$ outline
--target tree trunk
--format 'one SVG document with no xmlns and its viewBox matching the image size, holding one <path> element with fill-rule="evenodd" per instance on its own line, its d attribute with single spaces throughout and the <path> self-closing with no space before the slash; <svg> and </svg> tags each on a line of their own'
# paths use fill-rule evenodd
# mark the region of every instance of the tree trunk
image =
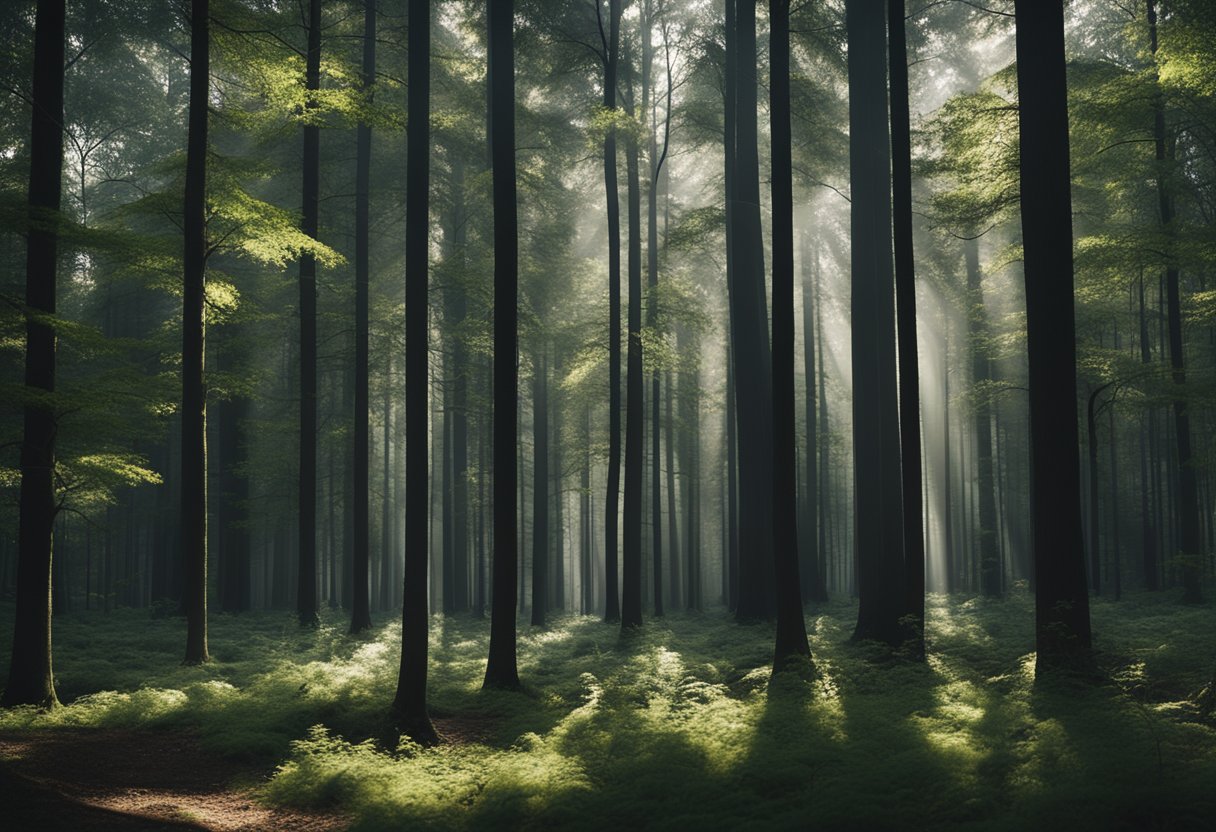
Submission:
<svg viewBox="0 0 1216 832">
<path fill-rule="evenodd" d="M 730 282 L 730 322 L 735 363 L 740 477 L 740 540 L 749 550 L 740 553 L 738 619 L 744 622 L 771 618 L 775 610 L 775 582 L 773 570 L 772 417 L 772 375 L 760 213 L 757 106 L 756 0 L 738 0 L 734 25 L 737 67 L 735 127 L 735 162 L 733 190 L 733 275 Z"/>
<path fill-rule="evenodd" d="M 734 283 L 734 183 L 736 160 L 737 52 L 736 39 L 736 0 L 725 0 L 724 35 L 724 162 L 726 276 L 729 299 Z M 730 610 L 736 613 L 738 608 L 739 565 L 737 416 L 735 412 L 734 349 L 729 321 L 726 336 L 727 343 L 726 364 L 726 442 L 728 491 L 727 500 L 728 545 L 727 560 L 728 582 L 727 604 Z M 677 550 L 673 542 L 673 553 Z"/>
<path fill-rule="evenodd" d="M 859 608 L 854 638 L 879 640 L 895 647 L 905 639 L 900 619 L 905 614 L 904 535 L 896 350 L 891 224 L 890 163 L 887 120 L 885 27 L 883 19 L 870 13 L 872 4 L 851 0 L 846 4 L 850 109 L 850 147 L 852 275 L 851 321 L 852 325 L 855 498 Z"/>
<path fill-rule="evenodd" d="M 973 411 L 976 448 L 975 458 L 977 471 L 980 572 L 981 590 L 985 596 L 994 597 L 1001 595 L 999 550 L 998 546 L 991 413 L 987 389 L 982 389 L 991 379 L 991 368 L 988 353 L 988 324 L 983 292 L 977 240 L 971 239 L 965 242 L 969 331 L 973 381 Z"/>
<path fill-rule="evenodd" d="M 659 264 L 657 209 L 658 182 L 662 159 L 658 158 L 657 121 L 651 96 L 653 55 L 652 36 L 654 19 L 652 0 L 645 0 L 643 15 L 642 61 L 642 118 L 649 118 L 650 127 L 648 152 L 649 174 L 647 194 L 647 283 L 649 290 L 647 309 L 647 325 L 653 329 L 657 321 L 657 295 Z M 654 612 L 655 617 L 663 616 L 663 566 L 661 466 L 661 377 L 657 365 L 651 376 L 651 494 Z M 669 124 L 671 110 L 668 106 L 667 119 Z"/>
<path fill-rule="evenodd" d="M 912 210 L 911 145 L 907 51 L 905 28 L 905 3 L 901 0 L 888 0 L 890 105 L 893 197 L 893 229 L 899 377 L 899 422 L 901 451 L 905 600 L 905 614 L 910 617 L 911 639 L 917 646 L 915 652 L 923 655 L 924 623 L 925 563 L 918 352 Z"/>
<path fill-rule="evenodd" d="M 206 169 L 209 93 L 209 12 L 207 0 L 194 0 L 191 9 L 191 66 L 189 120 L 184 216 L 183 352 L 182 365 L 183 392 L 181 444 L 181 538 L 184 580 L 183 606 L 187 621 L 186 664 L 199 664 L 208 661 L 207 628 L 207 487 L 206 398 L 204 374 L 205 331 L 204 312 L 205 275 L 207 256 L 206 225 Z"/>
<path fill-rule="evenodd" d="M 777 600 L 777 615 L 773 670 L 778 672 L 794 659 L 810 656 L 802 607 L 798 559 L 795 388 L 794 239 L 790 111 L 790 61 L 789 0 L 772 0 L 770 12 L 770 94 L 773 238 L 772 437 L 773 553 Z"/>
<path fill-rule="evenodd" d="M 1015 0 L 1017 65 L 1020 121 L 1021 212 L 1023 233 L 1032 460 L 1032 507 L 1036 597 L 1036 666 L 1038 670 L 1089 662 L 1091 633 L 1083 556 L 1079 460 L 1069 152 L 1063 5 Z"/>
<path fill-rule="evenodd" d="M 541 627 L 545 626 L 548 600 L 549 546 L 549 456 L 547 362 L 546 348 L 542 345 L 533 358 L 533 494 L 532 581 L 531 625 Z"/>
<path fill-rule="evenodd" d="M 356 318 L 355 323 L 355 371 L 353 471 L 354 481 L 353 506 L 354 515 L 353 584 L 350 632 L 355 635 L 371 627 L 369 584 L 370 528 L 369 280 L 370 268 L 370 249 L 369 245 L 371 126 L 361 121 L 357 128 L 355 231 Z M 375 45 L 376 31 L 376 0 L 365 0 L 361 86 L 367 91 L 374 84 L 376 67 Z"/>
<path fill-rule="evenodd" d="M 427 576 L 428 560 L 428 406 L 429 358 L 428 285 L 430 106 L 430 3 L 426 0 L 410 0 L 408 8 L 408 78 L 407 119 L 411 126 L 407 138 L 406 225 L 406 481 L 406 505 L 407 516 L 402 618 L 402 646 L 398 682 L 393 708 L 399 729 L 417 742 L 434 742 L 435 732 L 427 713 L 426 694 L 428 636 Z"/>
<path fill-rule="evenodd" d="M 317 415 L 317 316 L 316 263 L 313 254 L 306 253 L 301 257 L 299 273 L 300 355 L 300 431 L 298 488 L 299 494 L 298 539 L 297 612 L 301 626 L 315 626 L 317 621 L 316 539 Z M 305 235 L 316 239 L 318 231 L 319 186 L 319 127 L 314 124 L 304 126 L 303 171 L 303 215 L 301 229 Z M 321 43 L 321 0 L 309 0 L 306 71 L 307 109 L 315 109 L 318 105 L 312 92 L 319 91 Z"/>
<path fill-rule="evenodd" d="M 628 231 L 627 374 L 624 504 L 623 518 L 624 524 L 621 622 L 623 630 L 642 626 L 642 539 L 644 436 L 642 341 L 641 231 L 640 212 L 639 152 L 636 135 L 631 132 L 626 141 Z M 632 67 L 627 72 L 632 89 Z M 632 100 L 628 111 L 634 116 Z"/>
<path fill-rule="evenodd" d="M 513 38 L 514 0 L 501 0 L 488 5 L 488 33 L 491 122 L 490 137 L 493 179 L 494 242 L 493 489 L 494 546 L 492 615 L 489 652 L 484 687 L 518 689 L 519 683 L 516 658 L 515 577 L 517 566 L 516 446 L 518 442 L 516 404 L 518 397 L 517 358 L 517 328 L 518 254 L 515 158 L 515 101 Z"/>
<path fill-rule="evenodd" d="M 620 384 L 621 369 L 620 254 L 620 224 L 616 161 L 616 130 L 610 126 L 604 141 L 604 169 L 609 245 L 609 450 L 606 505 L 605 509 L 605 578 L 606 582 L 605 607 L 605 621 L 614 622 L 621 618 L 618 591 L 618 535 L 617 530 L 621 467 Z M 619 55 L 619 33 L 621 13 L 621 0 L 609 0 L 609 39 L 603 90 L 603 107 L 608 111 L 616 110 L 616 92 Z"/>
</svg>

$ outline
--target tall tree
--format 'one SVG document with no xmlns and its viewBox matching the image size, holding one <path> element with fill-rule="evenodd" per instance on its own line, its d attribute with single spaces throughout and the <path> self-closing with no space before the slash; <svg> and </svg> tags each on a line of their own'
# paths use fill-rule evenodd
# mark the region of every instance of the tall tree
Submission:
<svg viewBox="0 0 1216 832">
<path fill-rule="evenodd" d="M 821 493 L 820 488 L 820 450 L 816 384 L 816 334 L 815 315 L 817 311 L 814 298 L 818 275 L 817 263 L 811 249 L 809 232 L 804 228 L 802 234 L 802 262 L 801 266 L 805 388 L 804 401 L 806 429 L 806 485 L 803 509 L 805 521 L 799 532 L 800 550 L 807 554 L 800 568 L 800 581 L 805 601 L 824 602 L 828 601 L 823 566 L 825 551 L 821 541 L 822 529 L 819 518 Z"/>
<path fill-rule="evenodd" d="M 307 249 L 301 256 L 299 271 L 300 361 L 300 423 L 298 489 L 298 544 L 299 550 L 297 612 L 301 626 L 316 626 L 317 620 L 316 531 L 317 430 L 317 316 L 316 259 Z M 320 83 L 321 29 L 321 0 L 310 0 L 307 28 L 305 123 L 303 133 L 303 212 L 301 230 L 315 240 L 318 234 L 319 194 L 319 127 L 307 113 L 319 107 L 316 96 Z"/>
<path fill-rule="evenodd" d="M 647 284 L 649 292 L 647 307 L 647 325 L 652 328 L 657 324 L 657 296 L 659 261 L 657 206 L 659 174 L 664 158 L 658 156 L 656 109 L 657 95 L 652 98 L 653 44 L 654 11 L 653 0 L 645 0 L 642 16 L 642 64 L 641 68 L 642 118 L 649 120 L 648 158 L 649 168 L 647 195 Z M 651 479 L 650 483 L 654 606 L 654 616 L 663 616 L 663 567 L 661 435 L 661 377 L 659 369 L 656 365 L 651 376 Z M 670 100 L 667 112 L 667 124 L 670 125 Z M 667 91 L 670 99 L 670 79 Z M 666 156 L 666 137 L 663 151 Z"/>
<path fill-rule="evenodd" d="M 355 326 L 355 397 L 353 466 L 354 486 L 353 502 L 354 518 L 353 584 L 350 633 L 359 633 L 371 627 L 369 578 L 370 536 L 370 449 L 369 356 L 370 192 L 371 126 L 362 118 L 357 127 L 356 145 L 355 270 L 356 293 Z M 361 85 L 365 93 L 369 93 L 375 80 L 376 0 L 365 0 Z"/>
<path fill-rule="evenodd" d="M 1077 399 L 1069 145 L 1063 4 L 1015 0 L 1017 75 L 1019 102 L 1021 209 L 1024 256 L 1032 470 L 1031 491 L 1036 611 L 1036 669 L 1040 671 L 1087 662 L 1092 647 L 1082 534 Z"/>
<path fill-rule="evenodd" d="M 890 150 L 887 113 L 885 20 L 872 12 L 873 4 L 864 0 L 846 2 L 848 49 L 852 278 L 851 297 L 856 550 L 859 609 L 854 638 L 879 640 L 894 646 L 905 641 L 900 620 L 905 613 L 904 536 L 896 362 Z"/>
<path fill-rule="evenodd" d="M 609 451 L 605 515 L 605 620 L 612 622 L 620 618 L 618 567 L 618 513 L 621 467 L 621 373 L 620 222 L 615 119 L 620 38 L 621 0 L 608 0 L 609 26 L 604 45 L 605 67 L 602 106 L 609 121 L 604 141 L 603 153 L 609 247 Z M 601 16 L 600 0 L 596 0 L 597 19 Z M 600 22 L 601 40 L 605 37 L 601 18 Z"/>
<path fill-rule="evenodd" d="M 1201 583 L 1202 555 L 1200 515 L 1195 456 L 1193 449 L 1188 404 L 1185 397 L 1186 375 L 1180 293 L 1180 271 L 1176 263 L 1171 261 L 1165 271 L 1169 352 L 1173 379 L 1177 392 L 1173 405 L 1178 471 L 1177 503 L 1181 576 L 1183 580 L 1183 600 L 1187 603 L 1199 603 L 1202 599 Z M 1167 156 L 1164 101 L 1159 86 L 1153 95 L 1155 157 L 1157 162 L 1156 182 L 1160 225 L 1168 236 L 1175 234 L 1174 222 L 1175 208 L 1167 176 L 1170 160 Z M 1158 48 L 1156 0 L 1146 0 L 1152 53 L 1155 61 Z M 1154 81 L 1158 71 L 1154 62 Z"/>
<path fill-rule="evenodd" d="M 778 604 L 773 671 L 782 670 L 791 660 L 810 655 L 803 613 L 798 558 L 795 399 L 794 230 L 790 111 L 790 0 L 770 0 L 770 96 L 773 240 L 772 435 L 773 552 Z"/>
<path fill-rule="evenodd" d="M 640 627 L 642 623 L 642 555 L 643 472 L 644 450 L 642 324 L 641 245 L 639 150 L 636 132 L 631 130 L 626 139 L 628 242 L 628 263 L 627 334 L 625 472 L 623 518 L 624 524 L 621 623 L 623 629 Z M 629 93 L 629 115 L 634 116 L 632 59 L 627 70 Z"/>
<path fill-rule="evenodd" d="M 733 41 L 735 46 L 735 158 L 730 215 L 732 230 L 732 275 L 728 283 L 737 406 L 740 486 L 740 540 L 748 549 L 740 552 L 737 616 L 742 622 L 771 618 L 774 611 L 772 458 L 772 375 L 760 205 L 757 100 L 756 0 L 738 0 L 735 10 Z"/>
<path fill-rule="evenodd" d="M 406 404 L 405 408 L 406 478 L 406 538 L 402 617 L 402 647 L 398 682 L 393 708 L 400 730 L 418 742 L 431 742 L 437 737 L 427 712 L 426 693 L 428 640 L 428 600 L 427 583 L 429 526 L 428 517 L 428 425 L 429 349 L 428 293 L 430 106 L 430 0 L 410 0 L 408 8 L 408 85 L 407 115 L 405 297 L 406 331 Z"/>
<path fill-rule="evenodd" d="M 991 408 L 985 386 L 991 379 L 991 365 L 988 355 L 988 324 L 983 292 L 977 240 L 973 238 L 965 241 L 965 260 L 967 275 L 967 297 L 969 332 L 974 397 L 973 412 L 975 438 L 976 478 L 979 530 L 979 548 L 980 588 L 984 595 L 992 597 L 1001 595 L 1001 572 L 998 541 Z"/>
<path fill-rule="evenodd" d="M 918 353 L 917 342 L 916 294 L 912 212 L 910 111 L 904 0 L 888 0 L 888 33 L 893 210 L 893 227 L 899 381 L 899 423 L 901 450 L 905 592 L 905 614 L 910 618 L 914 645 L 922 645 L 924 633 L 925 552 L 924 541 Z"/>
<path fill-rule="evenodd" d="M 488 6 L 488 35 L 490 127 L 494 229 L 493 486 L 493 534 L 494 546 L 490 645 L 484 687 L 516 689 L 520 686 L 516 661 L 515 578 L 518 565 L 516 483 L 518 474 L 515 456 L 518 440 L 517 403 L 518 237 L 515 148 L 515 100 L 513 26 L 514 0 L 497 0 Z"/>
<path fill-rule="evenodd" d="M 54 484 L 56 417 L 53 400 L 56 366 L 56 336 L 52 318 L 56 312 L 58 229 L 62 181 L 65 33 L 65 0 L 39 0 L 36 6 L 29 186 L 28 190 L 29 224 L 26 264 L 26 326 L 24 436 L 21 452 L 21 474 L 15 619 L 10 667 L 2 702 L 3 706 L 32 705 L 49 708 L 57 705 L 52 669 L 51 634 L 52 599 L 51 590 L 54 519 L 57 512 Z"/>
<path fill-rule="evenodd" d="M 184 579 L 183 604 L 187 621 L 186 664 L 198 664 L 208 661 L 207 624 L 207 477 L 204 301 L 207 258 L 206 221 L 206 182 L 209 92 L 209 0 L 192 0 L 191 11 L 190 85 L 186 172 L 184 195 L 184 254 L 182 344 L 181 511 L 181 545 Z"/>
</svg>

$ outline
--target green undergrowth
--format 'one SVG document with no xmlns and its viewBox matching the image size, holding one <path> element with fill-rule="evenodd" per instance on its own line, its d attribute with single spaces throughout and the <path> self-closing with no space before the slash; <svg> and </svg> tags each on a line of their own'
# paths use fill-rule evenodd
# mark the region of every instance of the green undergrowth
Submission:
<svg viewBox="0 0 1216 832">
<path fill-rule="evenodd" d="M 432 619 L 430 697 L 437 728 L 449 741 L 431 749 L 396 740 L 386 715 L 397 675 L 399 626 L 394 619 L 364 637 L 347 636 L 343 616 L 326 611 L 319 629 L 301 630 L 286 612 L 214 616 L 211 631 L 212 663 L 202 667 L 181 667 L 184 624 L 131 610 L 56 618 L 56 676 L 63 707 L 43 715 L 24 708 L 0 712 L 0 730 L 50 731 L 68 727 L 189 728 L 214 752 L 279 768 L 264 790 L 268 801 L 340 810 L 354 817 L 357 829 L 441 828 L 791 828 L 1164 829 L 1205 828 L 1216 811 L 1216 732 L 1200 704 L 1216 667 L 1216 613 L 1211 605 L 1184 607 L 1165 593 L 1094 602 L 1093 617 L 1103 684 L 1033 684 L 1032 598 L 1017 592 L 1005 600 L 930 599 L 928 660 L 921 665 L 848 640 L 856 607 L 839 601 L 807 614 L 818 675 L 812 681 L 769 677 L 771 627 L 736 626 L 723 611 L 669 616 L 622 640 L 617 628 L 587 617 L 560 617 L 546 630 L 521 629 L 519 650 L 524 692 L 481 692 L 488 624 L 471 618 Z M 12 606 L 0 609 L 0 650 L 8 650 Z"/>
</svg>

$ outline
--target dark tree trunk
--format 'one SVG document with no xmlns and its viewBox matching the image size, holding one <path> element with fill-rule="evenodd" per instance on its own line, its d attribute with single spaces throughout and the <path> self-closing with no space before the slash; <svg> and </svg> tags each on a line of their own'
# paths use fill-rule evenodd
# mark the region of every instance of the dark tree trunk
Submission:
<svg viewBox="0 0 1216 832">
<path fill-rule="evenodd" d="M 386 365 L 384 382 L 382 440 L 382 473 L 381 550 L 378 607 L 381 611 L 387 611 L 392 605 L 392 599 L 394 548 L 394 537 L 392 532 L 394 503 L 391 498 L 392 478 L 392 429 L 392 401 L 391 392 L 392 364 L 390 360 Z"/>
<path fill-rule="evenodd" d="M 614 622 L 620 619 L 618 567 L 618 514 L 621 468 L 621 427 L 620 423 L 621 395 L 620 226 L 616 157 L 616 130 L 611 126 L 604 140 L 604 170 L 609 246 L 609 450 L 605 520 L 605 582 L 605 621 Z M 603 90 L 603 107 L 609 111 L 615 110 L 619 48 L 619 33 L 621 13 L 621 0 L 609 0 L 609 38 Z"/>
<path fill-rule="evenodd" d="M 853 404 L 854 421 L 855 513 L 859 609 L 854 638 L 879 640 L 894 646 L 905 640 L 900 618 L 904 615 L 907 595 L 904 564 L 899 407 L 896 374 L 896 345 L 891 225 L 890 154 L 887 125 L 885 20 L 871 13 L 873 5 L 859 0 L 846 3 L 850 113 L 850 167 L 851 189 Z"/>
<path fill-rule="evenodd" d="M 1091 635 L 1082 541 L 1077 400 L 1068 119 L 1066 93 L 1063 5 L 1015 0 L 1020 125 L 1021 211 L 1023 232 L 1032 460 L 1032 506 L 1036 599 L 1036 669 L 1089 662 Z"/>
<path fill-rule="evenodd" d="M 24 408 L 24 441 L 21 448 L 21 474 L 15 619 L 10 667 L 2 702 L 3 706 L 32 705 L 49 708 L 58 705 L 53 681 L 51 643 L 51 587 L 53 528 L 56 510 L 53 474 L 55 462 L 56 417 L 51 400 L 55 387 L 56 351 L 54 326 L 42 317 L 56 314 L 57 227 L 62 185 L 65 28 L 65 0 L 38 0 L 36 12 L 30 172 L 28 196 L 30 228 L 27 239 L 25 384 L 33 395 Z"/>
<path fill-rule="evenodd" d="M 976 451 L 976 480 L 978 504 L 980 573 L 981 590 L 985 596 L 994 597 L 1001 595 L 1001 575 L 998 542 L 991 408 L 986 387 L 992 376 L 988 350 L 988 324 L 983 292 L 977 240 L 972 239 L 965 242 L 965 259 L 967 275 L 968 319 L 974 402 L 973 411 Z"/>
<path fill-rule="evenodd" d="M 816 340 L 818 328 L 815 324 L 814 284 L 818 282 L 818 265 L 811 250 L 809 233 L 804 230 L 802 238 L 802 299 L 805 385 L 804 402 L 806 429 L 806 482 L 803 512 L 804 524 L 799 533 L 800 548 L 807 554 L 800 568 L 800 583 L 804 593 L 804 601 L 822 603 L 827 601 L 825 557 L 820 520 L 819 430 L 817 408 Z"/>
<path fill-rule="evenodd" d="M 519 687 L 516 657 L 515 582 L 518 561 L 516 488 L 517 472 L 515 454 L 518 438 L 516 404 L 518 396 L 517 359 L 517 327 L 518 255 L 515 155 L 515 127 L 513 31 L 514 0 L 501 0 L 488 5 L 489 31 L 490 136 L 493 179 L 494 242 L 493 493 L 494 552 L 492 614 L 489 653 L 484 686 L 515 689 Z"/>
<path fill-rule="evenodd" d="M 771 618 L 775 610 L 775 584 L 773 568 L 772 419 L 772 376 L 760 211 L 757 106 L 756 0 L 738 0 L 734 25 L 737 77 L 735 120 L 735 161 L 731 216 L 734 226 L 732 248 L 733 275 L 730 281 L 730 325 L 735 358 L 740 480 L 740 540 L 749 550 L 740 554 L 737 618 L 744 622 Z"/>
<path fill-rule="evenodd" d="M 354 429 L 353 468 L 354 483 L 353 506 L 354 516 L 353 585 L 350 633 L 359 633 L 371 627 L 369 582 L 370 534 L 369 315 L 370 249 L 369 245 L 371 126 L 361 121 L 357 129 L 355 229 L 355 267 L 356 289 Z M 374 84 L 376 67 L 375 45 L 376 29 L 376 0 L 365 0 L 362 67 L 362 84 L 365 91 Z"/>
<path fill-rule="evenodd" d="M 621 622 L 623 630 L 642 626 L 642 539 L 644 438 L 643 371 L 641 334 L 642 324 L 641 243 L 639 153 L 636 135 L 630 132 L 626 149 L 628 230 L 627 369 L 624 503 L 623 518 L 623 560 Z M 627 71 L 632 89 L 632 68 Z M 629 115 L 634 115 L 631 99 Z"/>
<path fill-rule="evenodd" d="M 543 345 L 533 357 L 533 508 L 531 625 L 545 627 L 548 602 L 549 552 L 549 461 L 547 355 Z"/>
<path fill-rule="evenodd" d="M 463 337 L 460 331 L 467 315 L 467 298 L 463 286 L 450 286 L 445 289 L 444 297 L 449 325 L 457 330 L 450 350 L 452 406 L 448 413 L 451 425 L 451 521 L 453 568 L 453 611 L 460 613 L 469 611 L 469 563 L 468 404 L 468 361 Z M 454 256 L 462 267 L 465 261 L 467 222 L 465 207 L 464 172 L 463 160 L 458 159 L 453 162 L 452 179 L 454 215 Z"/>
<path fill-rule="evenodd" d="M 909 90 L 905 25 L 905 3 L 901 0 L 888 0 L 890 113 L 891 127 L 894 262 L 897 317 L 899 384 L 899 421 L 901 452 L 905 594 L 905 613 L 910 619 L 911 639 L 923 655 L 925 575 L 919 381 L 914 250 L 913 241 Z"/>
<path fill-rule="evenodd" d="M 300 431 L 298 488 L 299 494 L 297 612 L 301 626 L 315 626 L 317 622 L 316 531 L 317 427 L 317 316 L 316 263 L 313 254 L 306 253 L 301 258 L 299 276 L 300 352 Z M 303 168 L 303 233 L 315 239 L 318 232 L 319 188 L 319 127 L 311 124 L 304 127 Z M 319 90 L 321 43 L 321 0 L 309 0 L 306 88 L 310 92 L 305 107 L 312 110 L 318 105 L 312 93 Z"/>
<path fill-rule="evenodd" d="M 676 485 L 676 472 L 675 449 L 678 441 L 673 404 L 675 397 L 672 374 L 667 372 L 667 395 L 665 399 L 666 433 L 666 448 L 665 448 L 669 537 L 671 587 L 670 592 L 670 605 L 672 609 L 680 609 L 682 593 L 681 572 L 681 554 L 678 503 Z"/>
<path fill-rule="evenodd" d="M 207 0 L 194 0 L 191 9 L 191 69 L 187 164 L 184 203 L 184 250 L 182 383 L 183 387 L 181 446 L 181 534 L 184 582 L 183 605 L 187 621 L 186 664 L 198 664 L 208 661 L 207 628 L 207 489 L 206 396 L 204 374 L 204 300 L 207 253 L 206 230 L 206 169 L 209 93 L 209 12 Z"/>
<path fill-rule="evenodd" d="M 553 585 L 549 597 L 549 608 L 564 611 L 566 607 L 566 572 L 564 490 L 564 473 L 562 449 L 562 403 L 559 392 L 550 404 L 551 420 L 552 478 L 553 512 L 553 567 L 552 571 Z M 554 349 L 553 375 L 561 377 L 562 367 L 559 351 Z"/>
<path fill-rule="evenodd" d="M 1140 506 L 1142 549 L 1142 565 L 1145 588 L 1151 591 L 1159 589 L 1157 557 L 1157 533 L 1150 509 L 1150 497 L 1155 477 L 1150 476 L 1149 470 L 1151 439 L 1156 435 L 1156 422 L 1153 409 L 1148 411 L 1147 426 L 1142 418 L 1139 434 L 1140 474 Z M 1152 362 L 1145 302 L 1144 282 L 1142 274 L 1137 286 L 1140 359 L 1143 366 L 1148 367 Z"/>
<path fill-rule="evenodd" d="M 408 117 L 406 188 L 406 277 L 405 306 L 406 322 L 406 538 L 402 618 L 402 648 L 398 681 L 393 710 L 401 731 L 418 742 L 433 742 L 436 734 L 428 716 L 426 696 L 428 633 L 427 573 L 428 569 L 428 394 L 429 379 L 428 284 L 430 108 L 430 3 L 426 0 L 410 0 L 408 8 Z"/>
<path fill-rule="evenodd" d="M 773 550 L 777 600 L 774 671 L 782 670 L 791 660 L 809 656 L 799 579 L 797 518 L 798 514 L 796 461 L 794 277 L 794 239 L 790 111 L 790 61 L 789 0 L 772 0 L 770 7 L 770 92 L 773 240 L 772 440 Z"/>
</svg>

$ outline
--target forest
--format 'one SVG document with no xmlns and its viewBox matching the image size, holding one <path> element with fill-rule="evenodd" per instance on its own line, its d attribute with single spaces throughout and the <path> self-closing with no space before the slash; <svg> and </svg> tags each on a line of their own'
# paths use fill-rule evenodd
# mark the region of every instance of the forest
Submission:
<svg viewBox="0 0 1216 832">
<path fill-rule="evenodd" d="M 1211 830 L 1216 796 L 1216 0 L 4 0 L 0 5 L 0 490 L 0 817 L 11 830 L 766 829 Z"/>
</svg>

